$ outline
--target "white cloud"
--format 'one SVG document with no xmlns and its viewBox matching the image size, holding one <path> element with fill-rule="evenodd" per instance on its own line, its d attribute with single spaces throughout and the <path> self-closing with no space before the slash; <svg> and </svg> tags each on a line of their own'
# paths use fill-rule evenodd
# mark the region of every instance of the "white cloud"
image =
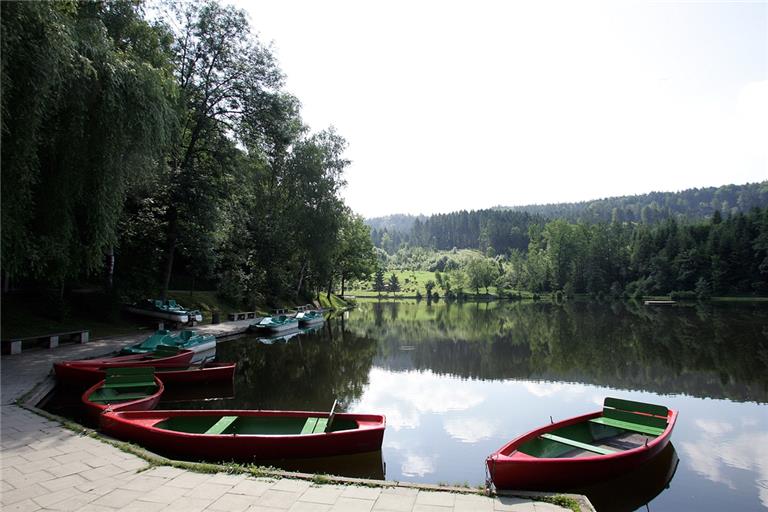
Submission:
<svg viewBox="0 0 768 512">
<path fill-rule="evenodd" d="M 463 443 L 473 443 L 493 437 L 499 432 L 499 424 L 484 418 L 454 418 L 445 420 L 444 427 L 445 431 L 453 438 Z"/>
</svg>

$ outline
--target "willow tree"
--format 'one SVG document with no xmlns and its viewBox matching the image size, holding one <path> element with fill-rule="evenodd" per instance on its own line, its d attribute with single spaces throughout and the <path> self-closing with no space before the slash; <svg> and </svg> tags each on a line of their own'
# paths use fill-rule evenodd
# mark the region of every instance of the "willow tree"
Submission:
<svg viewBox="0 0 768 512">
<path fill-rule="evenodd" d="M 170 76 L 169 37 L 163 27 L 145 22 L 140 4 L 130 1 L 107 2 L 9 2 L 2 5 L 2 266 L 6 276 L 37 278 L 62 287 L 68 279 L 98 271 L 103 265 L 105 253 L 116 243 L 116 228 L 127 189 L 157 169 L 157 162 L 176 120 L 171 105 L 175 88 Z"/>
</svg>

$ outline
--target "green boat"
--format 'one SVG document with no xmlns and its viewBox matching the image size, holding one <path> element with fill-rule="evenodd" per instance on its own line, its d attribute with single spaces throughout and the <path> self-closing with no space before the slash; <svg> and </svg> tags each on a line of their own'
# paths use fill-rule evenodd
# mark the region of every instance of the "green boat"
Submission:
<svg viewBox="0 0 768 512">
<path fill-rule="evenodd" d="M 295 317 L 298 321 L 301 327 L 306 327 L 319 324 L 325 321 L 325 319 L 321 311 L 315 309 L 310 305 L 298 307 L 298 312 Z"/>
<path fill-rule="evenodd" d="M 280 309 L 277 314 L 274 316 L 264 318 L 258 322 L 250 325 L 249 330 L 253 332 L 262 333 L 278 333 L 299 328 L 299 322 L 297 318 L 282 313 Z"/>
<path fill-rule="evenodd" d="M 146 353 L 154 351 L 157 347 L 162 345 L 174 347 L 179 349 L 192 350 L 196 354 L 209 351 L 216 348 L 216 338 L 212 335 L 202 335 L 193 330 L 184 330 L 175 336 L 167 330 L 159 330 L 141 343 L 124 348 L 120 353 L 124 355 Z"/>
</svg>

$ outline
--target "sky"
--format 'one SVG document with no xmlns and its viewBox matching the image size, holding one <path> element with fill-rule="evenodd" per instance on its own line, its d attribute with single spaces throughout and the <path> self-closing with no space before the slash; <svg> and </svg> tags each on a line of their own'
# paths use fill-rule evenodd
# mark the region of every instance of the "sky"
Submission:
<svg viewBox="0 0 768 512">
<path fill-rule="evenodd" d="M 578 201 L 623 195 L 768 180 L 768 2 L 668 2 L 436 1 L 238 0 L 232 3 L 247 10 L 254 30 L 263 43 L 270 44 L 286 77 L 286 90 L 301 100 L 303 120 L 316 132 L 332 126 L 348 141 L 345 202 L 365 218 L 395 213 L 428 214 L 489 207 Z"/>
</svg>

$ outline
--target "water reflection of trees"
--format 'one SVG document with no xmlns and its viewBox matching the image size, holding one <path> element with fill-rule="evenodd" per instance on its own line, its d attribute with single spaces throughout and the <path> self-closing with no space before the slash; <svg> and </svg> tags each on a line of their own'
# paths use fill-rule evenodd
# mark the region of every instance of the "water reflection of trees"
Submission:
<svg viewBox="0 0 768 512">
<path fill-rule="evenodd" d="M 340 319 L 328 323 L 319 333 L 296 336 L 287 342 L 268 345 L 260 344 L 255 337 L 245 337 L 220 344 L 217 349 L 217 359 L 238 362 L 238 369 L 235 378 L 235 399 L 197 404 L 194 407 L 223 408 L 319 410 L 329 409 L 335 399 L 347 404 L 360 397 L 367 382 L 376 347 L 375 339 L 342 329 Z"/>
<path fill-rule="evenodd" d="M 403 303 L 396 307 L 391 303 L 363 304 L 348 324 L 352 331 L 380 340 L 376 364 L 395 369 L 414 368 L 482 379 L 518 378 L 575 381 L 612 387 L 740 400 L 768 401 L 768 330 L 765 326 L 766 307 L 759 305 L 720 306 L 704 305 L 656 309 L 638 305 L 575 302 L 564 305 L 522 303 L 506 304 L 452 304 L 427 307 L 423 304 Z M 403 353 L 401 345 L 414 345 L 414 349 Z"/>
</svg>

